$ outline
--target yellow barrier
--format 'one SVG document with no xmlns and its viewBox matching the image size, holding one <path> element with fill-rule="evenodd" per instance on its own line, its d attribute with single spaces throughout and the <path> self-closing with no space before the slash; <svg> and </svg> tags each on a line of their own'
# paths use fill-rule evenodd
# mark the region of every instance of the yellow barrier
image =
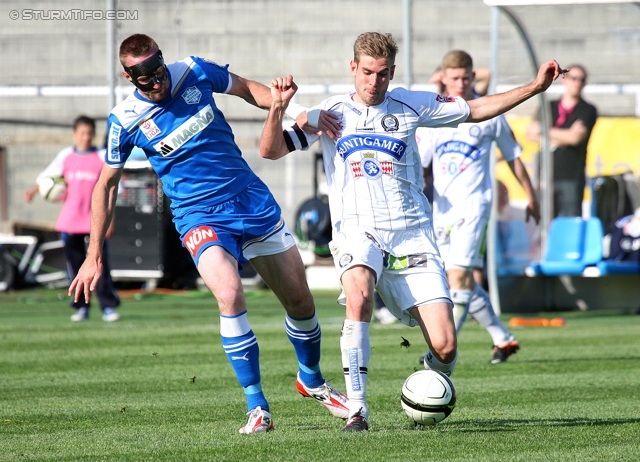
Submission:
<svg viewBox="0 0 640 462">
<path fill-rule="evenodd" d="M 587 177 L 616 174 L 631 171 L 636 175 L 640 175 L 640 118 L 625 118 L 599 117 L 592 133 L 588 147 L 587 164 Z M 526 130 L 531 120 L 531 117 L 506 117 L 512 129 L 516 138 L 523 148 L 522 160 L 532 177 L 535 158 L 539 149 L 538 144 L 528 141 L 526 137 Z M 525 200 L 526 196 L 505 162 L 498 162 L 496 176 L 508 188 L 510 200 Z M 588 189 L 585 194 L 585 200 L 590 200 Z"/>
</svg>

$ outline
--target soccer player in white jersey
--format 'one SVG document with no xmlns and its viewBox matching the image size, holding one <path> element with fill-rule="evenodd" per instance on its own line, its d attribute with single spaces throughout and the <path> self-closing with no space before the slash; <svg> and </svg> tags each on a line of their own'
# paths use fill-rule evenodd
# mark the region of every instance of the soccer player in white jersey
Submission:
<svg viewBox="0 0 640 462">
<path fill-rule="evenodd" d="M 356 39 L 350 68 L 355 80 L 355 91 L 327 99 L 306 113 L 313 126 L 318 109 L 334 113 L 342 126 L 341 137 L 333 139 L 327 135 L 308 135 L 296 126 L 282 129 L 283 114 L 296 89 L 291 76 L 274 79 L 271 83 L 273 102 L 262 134 L 260 150 L 263 157 L 276 160 L 295 150 L 305 150 L 320 138 L 329 189 L 333 236 L 330 246 L 343 291 L 339 301 L 346 305 L 346 319 L 343 325 L 340 341 L 349 405 L 349 418 L 342 431 L 363 431 L 368 429 L 369 410 L 366 401 L 367 375 L 371 349 L 369 334 L 375 287 L 379 291 L 389 310 L 408 326 L 419 325 L 429 347 L 424 367 L 438 370 L 448 375 L 454 370 L 457 354 L 457 344 L 450 297 L 442 260 L 437 250 L 430 206 L 422 190 L 422 169 L 415 136 L 417 127 L 455 126 L 466 121 L 478 122 L 498 115 L 546 89 L 563 71 L 554 60 L 543 64 L 534 82 L 505 93 L 468 101 L 460 97 L 445 97 L 432 93 L 411 91 L 401 88 L 387 91 L 395 70 L 396 43 L 390 33 L 366 32 Z"/>
<path fill-rule="evenodd" d="M 174 220 L 184 246 L 189 250 L 201 276 L 218 301 L 222 345 L 245 395 L 249 419 L 239 433 L 267 432 L 274 428 L 269 405 L 261 385 L 258 342 L 249 322 L 238 268 L 248 260 L 278 297 L 286 311 L 285 323 L 286 333 L 296 352 L 298 367 L 296 386 L 299 393 L 323 404 L 335 417 L 348 418 L 347 398 L 327 383 L 320 370 L 320 330 L 311 293 L 306 282 L 303 263 L 291 234 L 281 218 L 281 210 L 266 186 L 248 166 L 235 142 L 231 128 L 215 103 L 214 94 L 225 93 L 236 96 L 257 107 L 269 109 L 272 98 L 268 87 L 229 72 L 228 67 L 194 56 L 166 65 L 159 47 L 152 38 L 142 34 L 136 34 L 124 40 L 119 48 L 124 77 L 135 85 L 138 90 L 112 110 L 108 120 L 108 149 L 104 166 L 92 196 L 90 242 L 86 259 L 69 289 L 76 303 L 82 294 L 88 302 L 102 271 L 102 243 L 114 212 L 118 185 L 124 164 L 134 146 L 141 148 L 161 180 L 165 194 L 170 198 Z"/>
<path fill-rule="evenodd" d="M 503 157 L 522 186 L 527 196 L 526 221 L 531 217 L 538 223 L 540 218 L 539 206 L 527 172 L 519 157 L 522 151 L 503 115 L 478 123 L 464 123 L 455 128 L 419 128 L 416 135 L 423 167 L 427 168 L 432 163 L 434 180 L 433 215 L 438 247 L 445 263 L 454 309 L 454 319 L 458 334 L 468 314 L 472 315 L 491 335 L 494 347 L 492 363 L 502 363 L 519 349 L 519 342 L 504 326 L 493 310 L 488 296 L 480 284 L 474 281 L 473 270 L 484 266 L 485 235 L 491 209 L 492 185 L 490 169 L 491 142 L 496 141 Z M 452 50 L 443 57 L 441 77 L 445 95 L 461 97 L 468 101 L 478 98 L 471 87 L 474 80 L 473 63 L 470 54 L 460 50 Z"/>
</svg>

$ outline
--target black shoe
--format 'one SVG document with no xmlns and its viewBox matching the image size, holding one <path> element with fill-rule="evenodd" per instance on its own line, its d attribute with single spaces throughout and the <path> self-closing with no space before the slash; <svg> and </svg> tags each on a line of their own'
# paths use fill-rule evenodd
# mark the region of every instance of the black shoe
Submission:
<svg viewBox="0 0 640 462">
<path fill-rule="evenodd" d="M 493 353 L 494 353 L 493 357 L 490 361 L 491 364 L 497 364 L 501 363 L 506 362 L 508 357 L 516 353 L 520 349 L 517 339 L 505 345 L 500 347 L 494 345 Z"/>
<path fill-rule="evenodd" d="M 355 415 L 350 418 L 347 423 L 341 431 L 344 432 L 353 432 L 368 431 L 369 428 L 366 420 L 359 410 Z"/>
</svg>

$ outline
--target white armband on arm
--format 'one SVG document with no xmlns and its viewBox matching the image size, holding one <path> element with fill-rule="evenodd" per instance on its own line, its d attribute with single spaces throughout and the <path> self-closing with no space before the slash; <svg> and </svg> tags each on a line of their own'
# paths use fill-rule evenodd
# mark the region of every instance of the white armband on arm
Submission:
<svg viewBox="0 0 640 462">
<path fill-rule="evenodd" d="M 318 128 L 321 111 L 320 109 L 313 109 L 308 111 L 307 110 L 308 125 L 315 128 Z"/>
<path fill-rule="evenodd" d="M 303 106 L 293 102 L 289 102 L 289 103 L 285 111 L 285 114 L 295 120 L 299 114 L 300 115 L 303 112 L 307 111 L 307 108 Z"/>
</svg>

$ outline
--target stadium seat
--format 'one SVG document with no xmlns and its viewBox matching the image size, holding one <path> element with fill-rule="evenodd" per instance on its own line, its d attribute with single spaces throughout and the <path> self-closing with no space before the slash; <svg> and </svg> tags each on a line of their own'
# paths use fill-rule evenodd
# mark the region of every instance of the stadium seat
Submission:
<svg viewBox="0 0 640 462">
<path fill-rule="evenodd" d="M 549 276 L 566 275 L 581 275 L 587 266 L 597 265 L 602 259 L 602 243 L 603 235 L 601 221 L 597 218 L 583 219 L 579 217 L 556 217 L 551 223 L 548 236 L 546 251 L 541 261 L 532 263 L 527 273 L 531 275 L 545 275 Z"/>
<path fill-rule="evenodd" d="M 638 262 L 630 261 L 602 260 L 596 264 L 600 276 L 610 275 L 617 274 L 636 274 L 640 273 L 640 266 Z"/>
</svg>

